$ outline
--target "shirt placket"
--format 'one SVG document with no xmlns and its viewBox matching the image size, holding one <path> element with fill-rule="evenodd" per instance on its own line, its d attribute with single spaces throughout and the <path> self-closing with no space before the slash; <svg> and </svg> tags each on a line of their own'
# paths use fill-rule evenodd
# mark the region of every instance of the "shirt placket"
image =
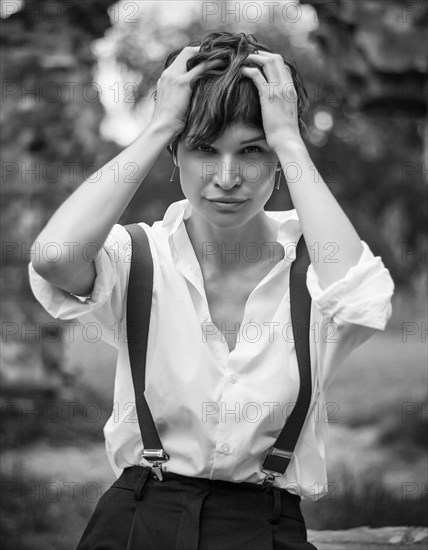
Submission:
<svg viewBox="0 0 428 550">
<path fill-rule="evenodd" d="M 216 478 L 228 475 L 242 459 L 240 455 L 243 451 L 237 443 L 238 439 L 236 435 L 239 431 L 239 424 L 246 421 L 244 412 L 247 404 L 242 402 L 242 393 L 240 386 L 241 369 L 244 364 L 242 356 L 249 356 L 248 346 L 262 345 L 244 337 L 245 331 L 240 330 L 239 340 L 233 351 L 229 353 L 228 347 L 224 337 L 218 344 L 218 355 L 224 369 L 223 386 L 219 407 L 219 419 L 217 431 L 215 456 L 211 473 L 212 477 Z M 252 322 L 264 328 L 261 321 L 265 318 L 269 318 L 269 308 L 264 310 L 260 306 L 260 300 L 256 300 L 258 292 L 283 270 L 287 267 L 284 261 L 277 264 L 252 291 L 247 301 L 242 321 L 241 328 Z M 273 297 L 271 304 L 277 300 Z"/>
<path fill-rule="evenodd" d="M 202 327 L 202 334 L 206 336 L 206 342 L 217 363 L 221 366 L 223 374 L 223 384 L 219 402 L 214 455 L 212 462 L 211 477 L 215 478 L 230 474 L 231 469 L 239 462 L 238 455 L 240 451 L 235 443 L 236 439 L 234 435 L 239 429 L 239 422 L 242 422 L 242 406 L 239 387 L 240 369 L 240 356 L 248 352 L 245 348 L 248 344 L 242 340 L 241 328 L 254 319 L 258 320 L 267 313 L 256 309 L 256 296 L 258 291 L 281 272 L 293 258 L 288 249 L 284 259 L 277 263 L 253 290 L 247 300 L 242 321 L 239 330 L 239 339 L 234 350 L 230 352 L 224 335 L 212 322 L 201 269 L 183 223 L 178 227 L 171 242 L 174 260 L 177 268 L 197 292 L 191 292 L 193 303 Z M 286 291 L 285 287 L 282 292 Z"/>
</svg>

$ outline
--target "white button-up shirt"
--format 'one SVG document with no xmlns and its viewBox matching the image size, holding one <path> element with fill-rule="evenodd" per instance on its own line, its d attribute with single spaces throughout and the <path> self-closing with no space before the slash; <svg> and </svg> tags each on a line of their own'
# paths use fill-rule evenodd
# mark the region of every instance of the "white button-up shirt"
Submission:
<svg viewBox="0 0 428 550">
<path fill-rule="evenodd" d="M 188 476 L 258 483 L 265 478 L 261 466 L 268 450 L 275 442 L 296 401 L 299 388 L 299 374 L 292 334 L 289 299 L 289 276 L 291 263 L 295 258 L 295 247 L 302 233 L 296 210 L 266 212 L 278 226 L 277 241 L 285 247 L 285 255 L 252 291 L 247 301 L 235 349 L 230 353 L 225 337 L 211 320 L 202 273 L 183 220 L 191 214 L 191 204 L 185 199 L 171 204 L 160 222 L 138 224 L 147 232 L 154 263 L 154 281 L 146 369 L 146 397 L 164 448 L 171 458 L 164 466 L 165 470 Z M 364 250 L 358 264 L 349 269 L 345 276 L 324 289 L 320 288 L 312 263 L 308 268 L 307 285 L 312 298 L 310 341 L 312 377 L 312 396 L 310 408 L 292 459 L 284 475 L 277 478 L 275 484 L 306 499 L 316 500 L 327 493 L 326 454 L 327 429 L 325 392 L 339 368 L 350 352 L 371 336 L 375 330 L 383 330 L 391 314 L 392 278 L 379 257 L 374 257 L 366 243 L 362 241 Z M 131 238 L 122 225 L 114 224 L 95 263 L 97 275 L 91 296 L 86 298 L 75 296 L 52 285 L 35 272 L 31 262 L 29 266 L 30 283 L 35 297 L 53 317 L 65 320 L 77 319 L 118 350 L 113 412 L 104 428 L 107 454 L 114 471 L 118 477 L 124 468 L 137 464 L 143 445 L 135 409 L 135 399 L 126 338 L 126 300 L 131 254 Z"/>
</svg>

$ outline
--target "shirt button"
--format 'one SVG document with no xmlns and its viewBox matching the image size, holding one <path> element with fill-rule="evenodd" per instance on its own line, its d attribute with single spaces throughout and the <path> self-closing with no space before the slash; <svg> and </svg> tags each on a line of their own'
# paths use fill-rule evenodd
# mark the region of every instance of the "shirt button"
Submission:
<svg viewBox="0 0 428 550">
<path fill-rule="evenodd" d="M 230 454 L 231 450 L 231 448 L 230 444 L 226 443 L 224 444 L 223 444 L 221 448 L 221 452 L 225 454 Z"/>
<path fill-rule="evenodd" d="M 238 379 L 238 375 L 236 373 L 232 373 L 229 377 L 229 380 L 234 384 L 236 383 Z"/>
</svg>

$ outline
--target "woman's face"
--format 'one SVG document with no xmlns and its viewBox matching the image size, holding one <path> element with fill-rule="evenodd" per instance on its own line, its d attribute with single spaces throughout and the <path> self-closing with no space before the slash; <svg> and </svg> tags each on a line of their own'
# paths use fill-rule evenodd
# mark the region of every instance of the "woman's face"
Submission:
<svg viewBox="0 0 428 550">
<path fill-rule="evenodd" d="M 269 148 L 265 140 L 263 131 L 244 124 L 238 123 L 227 127 L 222 137 L 214 143 L 201 145 L 191 150 L 185 139 L 178 144 L 177 154 L 182 190 L 196 212 L 210 223 L 221 228 L 241 226 L 260 212 L 272 194 L 275 178 L 275 170 L 278 165 L 278 158 L 275 152 Z M 220 201 L 234 201 L 226 203 Z"/>
</svg>

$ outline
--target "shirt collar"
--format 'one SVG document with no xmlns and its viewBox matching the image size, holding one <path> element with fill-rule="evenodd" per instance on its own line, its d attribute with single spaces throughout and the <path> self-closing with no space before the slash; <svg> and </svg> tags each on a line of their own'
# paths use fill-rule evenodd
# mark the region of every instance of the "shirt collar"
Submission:
<svg viewBox="0 0 428 550">
<path fill-rule="evenodd" d="M 283 245 L 287 249 L 290 243 L 296 243 L 302 233 L 299 219 L 295 209 L 283 211 L 265 211 L 268 216 L 277 222 L 278 230 L 277 241 Z M 163 219 L 161 225 L 167 235 L 170 246 L 172 245 L 175 234 L 181 229 L 185 228 L 184 220 L 190 217 L 192 211 L 192 207 L 188 199 L 185 199 L 175 202 L 170 205 L 166 211 Z"/>
<path fill-rule="evenodd" d="M 160 225 L 166 233 L 173 260 L 181 273 L 192 283 L 202 296 L 204 296 L 204 283 L 201 269 L 186 229 L 184 221 L 191 215 L 192 207 L 187 198 L 173 203 L 168 208 Z M 287 211 L 266 211 L 266 214 L 277 222 L 278 228 L 277 241 L 284 246 L 285 252 L 284 259 L 277 266 L 277 272 L 284 268 L 296 258 L 296 245 L 301 234 L 300 223 L 295 209 Z"/>
</svg>

